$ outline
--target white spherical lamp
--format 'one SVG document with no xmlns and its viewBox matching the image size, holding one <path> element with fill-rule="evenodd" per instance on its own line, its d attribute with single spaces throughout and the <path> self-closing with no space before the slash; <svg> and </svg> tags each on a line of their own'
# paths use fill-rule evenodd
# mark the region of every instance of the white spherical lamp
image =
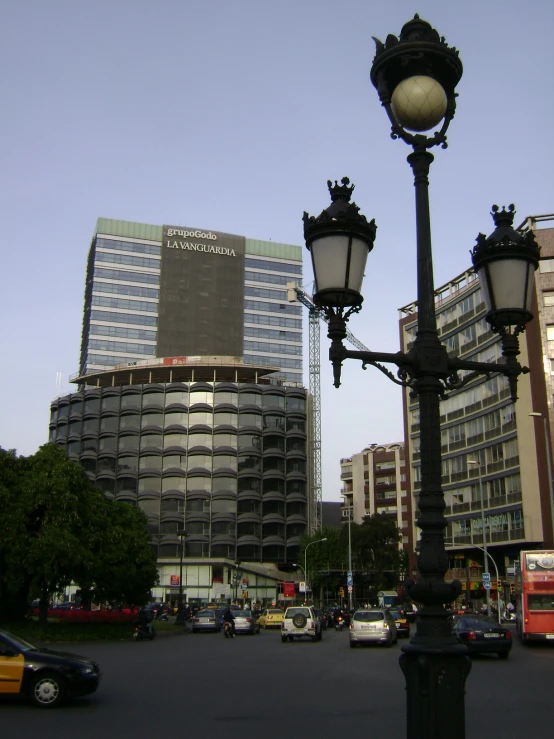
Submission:
<svg viewBox="0 0 554 739">
<path fill-rule="evenodd" d="M 440 83 L 431 77 L 420 75 L 416 75 L 403 80 L 394 90 L 391 101 L 392 110 L 397 121 L 406 129 L 418 132 L 427 131 L 435 127 L 445 116 L 447 105 L 446 93 Z"/>
</svg>

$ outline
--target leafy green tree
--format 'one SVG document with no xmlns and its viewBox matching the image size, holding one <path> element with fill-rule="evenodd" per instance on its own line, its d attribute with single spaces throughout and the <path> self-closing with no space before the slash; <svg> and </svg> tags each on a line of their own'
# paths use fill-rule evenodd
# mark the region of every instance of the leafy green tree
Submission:
<svg viewBox="0 0 554 739">
<path fill-rule="evenodd" d="M 10 619 L 26 611 L 27 603 L 27 596 L 30 588 L 31 576 L 21 568 L 16 566 L 16 557 L 14 551 L 18 544 L 18 538 L 25 525 L 25 517 L 23 508 L 20 504 L 20 484 L 26 468 L 25 459 L 17 457 L 14 450 L 6 450 L 0 449 L 0 619 Z"/>
<path fill-rule="evenodd" d="M 401 534 L 394 520 L 381 513 L 365 517 L 361 525 L 351 523 L 352 549 L 353 568 L 371 575 L 371 581 L 375 589 L 379 590 L 396 581 L 402 560 L 399 545 L 401 541 Z M 344 539 L 349 535 L 345 529 L 342 533 Z"/>
<path fill-rule="evenodd" d="M 30 458 L 17 458 L 15 453 L 0 451 L 0 546 L 0 616 L 10 618 L 23 617 L 28 600 L 38 596 L 40 600 L 40 620 L 45 624 L 50 594 L 60 591 L 74 581 L 87 594 L 94 589 L 103 596 L 139 603 L 146 602 L 151 587 L 158 581 L 155 559 L 149 543 L 144 514 L 131 504 L 112 501 L 92 485 L 81 466 L 70 460 L 59 446 L 48 443 Z"/>
</svg>

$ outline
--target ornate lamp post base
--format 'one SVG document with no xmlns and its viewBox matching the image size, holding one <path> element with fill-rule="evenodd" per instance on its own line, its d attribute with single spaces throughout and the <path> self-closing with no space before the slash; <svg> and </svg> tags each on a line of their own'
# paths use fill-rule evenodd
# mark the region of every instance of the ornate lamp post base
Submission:
<svg viewBox="0 0 554 739">
<path fill-rule="evenodd" d="M 399 661 L 406 680 L 408 736 L 412 739 L 463 739 L 465 735 L 465 703 L 463 699 L 466 679 L 471 669 L 471 661 L 464 646 L 456 644 L 445 645 L 437 649 L 429 649 L 412 643 L 402 647 L 403 653 Z"/>
</svg>

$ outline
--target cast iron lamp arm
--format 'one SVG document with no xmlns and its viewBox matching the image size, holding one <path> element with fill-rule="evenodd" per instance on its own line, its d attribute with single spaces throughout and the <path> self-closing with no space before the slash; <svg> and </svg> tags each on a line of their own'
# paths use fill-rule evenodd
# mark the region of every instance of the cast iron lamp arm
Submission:
<svg viewBox="0 0 554 739">
<path fill-rule="evenodd" d="M 517 360 L 519 349 L 517 337 L 513 334 L 504 334 L 501 341 L 505 362 L 479 362 L 446 356 L 446 362 L 438 364 L 434 374 L 444 385 L 445 390 L 453 390 L 461 388 L 481 375 L 500 374 L 508 379 L 512 402 L 517 401 L 517 380 L 520 375 L 529 373 L 529 368 L 521 365 Z M 339 387 L 342 363 L 346 359 L 361 360 L 364 370 L 368 364 L 375 366 L 394 382 L 405 387 L 414 387 L 416 381 L 423 374 L 428 374 L 428 370 L 421 370 L 420 352 L 415 346 L 407 353 L 401 352 L 393 353 L 368 351 L 348 350 L 334 330 L 332 337 L 330 326 L 329 337 L 332 341 L 328 356 L 333 366 L 335 387 Z M 391 371 L 381 365 L 381 362 L 395 364 L 398 368 L 398 380 Z M 460 378 L 457 373 L 464 370 L 471 372 L 471 376 Z M 440 347 L 443 357 L 447 350 L 441 343 Z"/>
</svg>

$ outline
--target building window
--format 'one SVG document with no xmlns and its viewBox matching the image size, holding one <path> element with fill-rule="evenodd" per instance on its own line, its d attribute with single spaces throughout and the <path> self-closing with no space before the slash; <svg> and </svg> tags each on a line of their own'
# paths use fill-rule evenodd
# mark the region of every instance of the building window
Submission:
<svg viewBox="0 0 554 739">
<path fill-rule="evenodd" d="M 554 306 L 554 292 L 544 292 L 543 295 L 543 303 L 545 307 L 549 307 Z"/>
<path fill-rule="evenodd" d="M 548 341 L 553 341 L 554 339 L 554 325 L 547 325 L 546 329 L 547 337 Z"/>
<path fill-rule="evenodd" d="M 554 271 L 554 259 L 541 259 L 539 262 L 539 269 L 541 273 L 545 273 Z"/>
</svg>

